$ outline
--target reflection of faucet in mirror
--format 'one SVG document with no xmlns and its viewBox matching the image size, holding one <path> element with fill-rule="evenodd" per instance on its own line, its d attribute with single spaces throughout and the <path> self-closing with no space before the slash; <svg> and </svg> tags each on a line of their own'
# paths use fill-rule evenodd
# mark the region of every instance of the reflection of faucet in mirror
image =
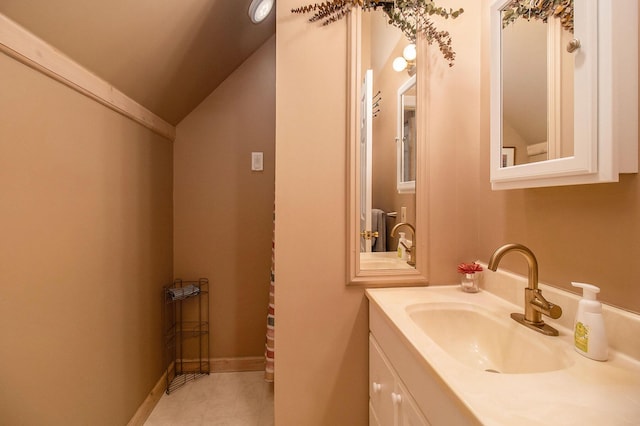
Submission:
<svg viewBox="0 0 640 426">
<path fill-rule="evenodd" d="M 403 245 L 406 251 L 410 255 L 410 259 L 406 262 L 411 266 L 415 266 L 416 262 L 415 251 L 416 253 L 416 246 L 415 227 L 407 222 L 400 222 L 394 226 L 391 232 L 391 237 L 395 237 L 397 229 L 402 226 L 406 226 L 411 229 L 412 235 L 412 244 L 409 248 L 403 241 L 398 243 Z"/>
<path fill-rule="evenodd" d="M 495 251 L 492 255 L 488 263 L 488 268 L 495 272 L 501 259 L 507 252 L 514 251 L 521 253 L 526 258 L 528 265 L 528 286 L 525 290 L 525 314 L 516 313 L 512 313 L 511 317 L 518 322 L 532 329 L 547 335 L 558 336 L 558 331 L 542 321 L 542 313 L 554 319 L 560 318 L 563 309 L 545 299 L 538 288 L 538 264 L 534 254 L 530 249 L 523 245 L 519 244 L 506 244 Z"/>
</svg>

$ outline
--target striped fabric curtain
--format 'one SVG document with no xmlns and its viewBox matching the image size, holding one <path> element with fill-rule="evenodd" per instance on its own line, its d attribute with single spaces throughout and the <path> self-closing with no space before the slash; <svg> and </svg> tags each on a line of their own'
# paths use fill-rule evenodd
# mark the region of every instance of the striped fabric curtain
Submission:
<svg viewBox="0 0 640 426">
<path fill-rule="evenodd" d="M 275 281 L 275 210 L 274 208 L 274 229 L 272 241 L 272 250 L 271 265 L 270 278 L 269 299 L 267 319 L 266 341 L 265 348 L 265 358 L 266 362 L 265 371 L 265 380 L 268 382 L 274 382 L 274 352 L 275 330 Z"/>
</svg>

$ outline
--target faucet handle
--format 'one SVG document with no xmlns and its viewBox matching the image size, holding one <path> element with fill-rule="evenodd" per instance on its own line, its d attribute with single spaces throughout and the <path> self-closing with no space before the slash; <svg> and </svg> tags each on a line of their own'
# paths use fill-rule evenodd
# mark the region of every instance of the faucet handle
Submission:
<svg viewBox="0 0 640 426">
<path fill-rule="evenodd" d="M 548 316 L 553 319 L 557 319 L 561 317 L 562 313 L 562 311 L 561 307 L 550 302 L 549 303 L 549 311 Z"/>
<path fill-rule="evenodd" d="M 547 301 L 542 295 L 540 291 L 537 291 L 534 298 L 530 302 L 538 311 L 548 316 L 553 319 L 557 319 L 561 317 L 562 313 L 561 307 L 552 303 Z"/>
</svg>

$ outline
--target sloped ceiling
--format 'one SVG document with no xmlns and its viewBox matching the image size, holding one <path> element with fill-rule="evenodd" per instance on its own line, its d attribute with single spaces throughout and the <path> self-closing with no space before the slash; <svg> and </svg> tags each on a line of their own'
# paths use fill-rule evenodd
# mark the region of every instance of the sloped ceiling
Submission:
<svg viewBox="0 0 640 426">
<path fill-rule="evenodd" d="M 98 1 L 76 0 L 0 0 L 0 12 L 114 86 L 174 126 L 187 115 L 247 58 L 275 32 L 275 11 L 261 24 L 253 24 L 247 14 L 251 0 L 120 0 Z"/>
</svg>

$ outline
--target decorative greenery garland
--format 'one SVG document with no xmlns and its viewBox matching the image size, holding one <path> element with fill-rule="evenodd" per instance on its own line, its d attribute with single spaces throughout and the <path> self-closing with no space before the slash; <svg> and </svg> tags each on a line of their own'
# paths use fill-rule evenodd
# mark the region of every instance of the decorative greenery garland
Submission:
<svg viewBox="0 0 640 426">
<path fill-rule="evenodd" d="M 429 17 L 435 15 L 446 19 L 450 17 L 454 19 L 464 12 L 462 8 L 455 10 L 438 7 L 433 0 L 328 0 L 321 3 L 315 3 L 292 9 L 291 12 L 296 14 L 313 13 L 308 22 L 321 22 L 324 27 L 341 19 L 355 7 L 359 7 L 364 11 L 370 11 L 380 9 L 389 17 L 389 24 L 398 27 L 411 42 L 415 43 L 417 34 L 424 35 L 429 45 L 436 41 L 445 59 L 449 62 L 449 66 L 453 66 L 455 55 L 452 45 L 451 37 L 448 31 L 439 31 Z"/>
<path fill-rule="evenodd" d="M 502 16 L 503 28 L 512 23 L 519 18 L 528 19 L 526 20 L 535 19 L 541 20 L 546 23 L 549 17 L 552 17 L 560 19 L 562 27 L 573 34 L 574 26 L 574 4 L 573 0 L 514 0 L 502 9 Z"/>
</svg>

